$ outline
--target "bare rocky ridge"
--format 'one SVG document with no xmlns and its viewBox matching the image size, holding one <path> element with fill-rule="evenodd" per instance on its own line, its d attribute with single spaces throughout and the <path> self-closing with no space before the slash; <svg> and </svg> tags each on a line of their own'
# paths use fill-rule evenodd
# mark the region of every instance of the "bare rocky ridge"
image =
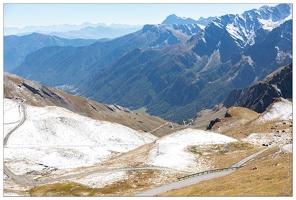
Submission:
<svg viewBox="0 0 296 200">
<path fill-rule="evenodd" d="M 283 97 L 288 99 L 292 98 L 292 62 L 288 65 L 280 68 L 274 72 L 270 74 L 263 80 L 255 83 L 250 86 L 243 89 L 238 89 L 232 90 L 228 96 L 224 101 L 223 104 L 228 108 L 232 106 L 236 106 L 245 107 L 249 108 L 259 113 L 264 112 L 267 107 L 272 103 L 274 98 Z"/>
</svg>

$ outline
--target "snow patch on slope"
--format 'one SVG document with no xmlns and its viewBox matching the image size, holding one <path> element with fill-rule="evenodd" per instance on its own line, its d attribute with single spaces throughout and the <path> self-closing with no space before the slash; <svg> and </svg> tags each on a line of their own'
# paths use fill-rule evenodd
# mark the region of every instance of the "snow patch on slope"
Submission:
<svg viewBox="0 0 296 200">
<path fill-rule="evenodd" d="M 286 21 L 292 19 L 292 15 L 290 15 L 283 20 L 276 21 L 272 21 L 272 19 L 264 20 L 266 19 L 258 19 L 259 21 L 262 25 L 262 27 L 263 29 L 271 31 L 273 29 L 279 26 L 285 22 Z"/>
<path fill-rule="evenodd" d="M 201 24 L 197 24 L 201 29 L 205 29 L 206 26 L 205 26 Z"/>
<path fill-rule="evenodd" d="M 228 24 L 226 27 L 226 29 L 230 35 L 231 36 L 235 39 L 239 39 L 238 40 L 244 41 L 244 38 L 240 35 L 241 29 L 240 31 L 240 27 L 235 26 L 232 24 Z"/>
<path fill-rule="evenodd" d="M 289 101 L 285 99 L 281 98 L 281 101 L 276 102 L 266 111 L 255 121 L 255 123 L 259 123 L 264 122 L 270 120 L 280 119 L 281 120 L 292 120 L 292 102 Z"/>
<path fill-rule="evenodd" d="M 193 129 L 184 129 L 186 130 L 179 131 L 172 134 L 164 137 L 156 141 L 156 145 L 150 152 L 148 160 L 148 164 L 156 166 L 166 167 L 180 170 L 189 171 L 198 171 L 197 169 L 199 165 L 196 163 L 196 159 L 194 155 L 190 152 L 186 152 L 186 148 L 191 145 L 221 144 L 238 141 L 234 139 L 227 136 L 216 133 Z"/>
</svg>

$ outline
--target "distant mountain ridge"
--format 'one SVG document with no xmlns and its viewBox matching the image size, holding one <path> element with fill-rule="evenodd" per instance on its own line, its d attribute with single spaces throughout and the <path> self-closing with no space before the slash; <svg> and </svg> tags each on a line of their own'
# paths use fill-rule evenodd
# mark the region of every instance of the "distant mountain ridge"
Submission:
<svg viewBox="0 0 296 200">
<path fill-rule="evenodd" d="M 4 35 L 11 35 L 26 34 L 34 32 L 51 32 L 56 31 L 63 32 L 71 30 L 78 30 L 87 27 L 95 27 L 99 25 L 107 26 L 106 25 L 101 23 L 97 24 L 93 24 L 87 22 L 80 25 L 76 25 L 62 24 L 58 25 L 40 26 L 27 26 L 22 28 L 10 27 L 4 27 Z"/>
<path fill-rule="evenodd" d="M 65 38 L 74 39 L 72 38 L 92 39 L 98 39 L 107 38 L 111 39 L 125 35 L 139 30 L 143 27 L 141 26 L 129 26 L 131 27 L 118 26 L 112 27 L 114 26 L 97 26 L 95 27 L 90 26 L 77 30 L 71 30 L 63 32 L 48 32 L 47 34 Z"/>
<path fill-rule="evenodd" d="M 110 24 L 109 26 L 103 23 L 94 24 L 92 23 L 86 22 L 80 25 L 74 25 L 64 24 L 60 25 L 38 26 L 27 26 L 23 28 L 9 27 L 4 27 L 4 36 L 13 35 L 27 35 L 31 33 L 35 32 L 43 34 L 51 35 L 68 38 L 77 38 L 77 35 L 81 37 L 81 39 L 99 39 L 104 38 L 109 33 L 116 32 L 118 37 L 141 29 L 142 25 L 137 25 L 115 24 Z M 100 35 L 105 34 L 101 37 L 94 35 L 97 34 L 96 29 L 104 31 Z M 86 30 L 92 30 L 92 32 L 89 31 L 87 36 L 85 38 L 82 34 L 86 32 Z M 114 34 L 109 35 L 114 37 Z M 111 38 L 110 36 L 105 38 Z"/>
<path fill-rule="evenodd" d="M 207 26 L 210 22 L 214 20 L 217 17 L 211 17 L 205 18 L 201 17 L 197 20 L 191 19 L 193 18 L 178 17 L 177 15 L 173 14 L 170 15 L 166 17 L 166 19 L 160 24 L 166 24 L 170 25 L 173 24 L 184 24 L 182 25 L 189 24 L 195 24 L 199 25 L 201 29 L 202 28 L 204 28 L 200 26 L 202 25 L 203 26 Z"/>
<path fill-rule="evenodd" d="M 38 33 L 32 33 L 32 34 L 21 36 L 4 36 L 4 71 L 9 71 L 22 63 L 27 55 L 32 52 L 44 47 L 55 46 L 75 46 L 77 47 L 82 46 L 86 46 L 94 43 L 98 40 L 73 39 L 72 40 L 68 39 L 61 38 L 54 36 L 46 35 Z"/>
</svg>

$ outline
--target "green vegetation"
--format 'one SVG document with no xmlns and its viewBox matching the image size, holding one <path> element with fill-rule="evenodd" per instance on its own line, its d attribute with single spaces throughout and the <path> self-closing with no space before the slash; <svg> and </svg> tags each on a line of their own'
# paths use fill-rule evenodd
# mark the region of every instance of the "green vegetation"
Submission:
<svg viewBox="0 0 296 200">
<path fill-rule="evenodd" d="M 148 109 L 146 107 L 142 107 L 136 110 L 132 110 L 132 112 L 137 113 L 143 114 L 147 114 L 146 110 Z"/>
<path fill-rule="evenodd" d="M 254 148 L 254 145 L 246 142 L 242 142 L 241 141 L 237 142 L 232 142 L 225 144 L 207 145 L 207 148 L 200 148 L 200 146 L 193 145 L 188 147 L 187 150 L 192 153 L 201 155 L 208 154 L 213 154 L 220 155 L 220 154 L 224 155 L 225 153 L 232 152 L 240 151 L 245 150 L 250 150 Z"/>
</svg>

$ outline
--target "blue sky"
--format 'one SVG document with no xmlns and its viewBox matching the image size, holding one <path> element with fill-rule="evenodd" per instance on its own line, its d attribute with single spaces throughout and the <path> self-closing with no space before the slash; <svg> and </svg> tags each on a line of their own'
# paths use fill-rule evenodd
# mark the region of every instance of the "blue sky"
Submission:
<svg viewBox="0 0 296 200">
<path fill-rule="evenodd" d="M 13 4 L 5 3 L 3 7 L 4 27 L 17 27 L 22 28 L 26 26 L 30 26 L 68 24 L 74 24 L 78 25 L 85 22 L 98 23 L 104 23 L 109 24 L 113 23 L 120 24 L 129 24 L 133 25 L 154 24 L 161 23 L 169 14 L 175 14 L 181 17 L 189 17 L 197 20 L 201 17 L 218 16 L 225 14 L 239 14 L 251 9 L 260 7 L 263 5 L 277 5 L 275 4 L 229 4 L 231 3 L 217 4 L 212 3 L 210 4 L 187 4 L 174 3 L 166 4 L 136 4 L 132 3 L 118 4 L 106 4 L 101 3 L 97 4 L 93 3 L 84 4 L 80 3 L 70 4 L 38 4 L 34 3 L 20 4 Z"/>
</svg>

